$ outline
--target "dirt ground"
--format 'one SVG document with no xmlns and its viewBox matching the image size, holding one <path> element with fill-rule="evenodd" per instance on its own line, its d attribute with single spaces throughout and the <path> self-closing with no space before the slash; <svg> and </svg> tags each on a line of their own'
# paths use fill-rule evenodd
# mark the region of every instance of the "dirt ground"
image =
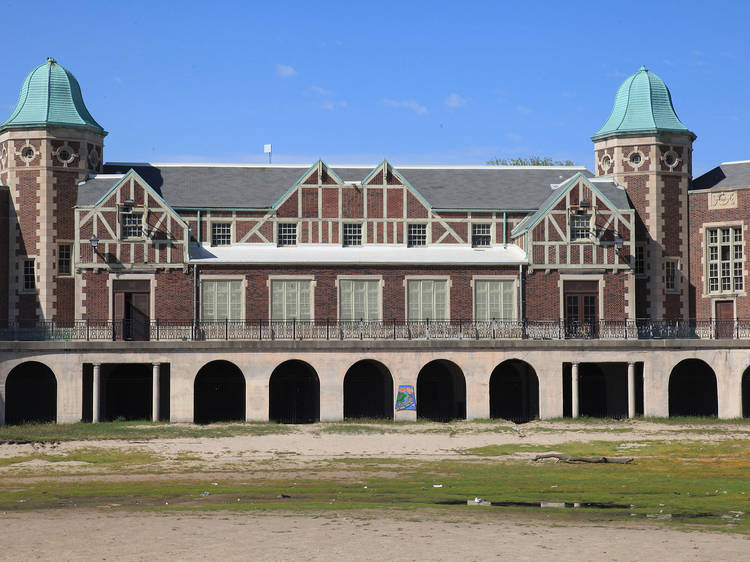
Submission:
<svg viewBox="0 0 750 562">
<path fill-rule="evenodd" d="M 686 531 L 644 522 L 574 523 L 535 519 L 519 520 L 510 513 L 491 518 L 454 518 L 442 511 L 407 513 L 386 510 L 314 514 L 233 512 L 161 513 L 87 508 L 0 514 L 1 560 L 460 560 L 741 560 L 750 558 L 750 539 L 729 533 Z M 168 463 L 193 463 L 203 471 L 226 470 L 239 463 L 271 460 L 286 469 L 337 457 L 410 458 L 428 459 L 463 458 L 456 450 L 493 445 L 526 443 L 552 446 L 569 441 L 701 439 L 707 441 L 750 437 L 749 425 L 713 427 L 704 432 L 694 426 L 621 422 L 586 428 L 576 424 L 533 422 L 517 430 L 490 431 L 485 424 L 462 423 L 453 425 L 388 426 L 381 435 L 371 428 L 362 434 L 326 432 L 322 425 L 298 426 L 289 434 L 211 438 L 64 442 L 56 444 L 5 444 L 0 447 L 0 459 L 42 452 L 56 454 L 91 448 L 135 448 L 156 453 Z M 149 474 L 102 474 L 80 462 L 49 462 L 37 459 L 0 468 L 0 476 L 31 482 L 37 477 L 49 478 L 51 468 L 92 478 L 149 478 Z"/>
</svg>

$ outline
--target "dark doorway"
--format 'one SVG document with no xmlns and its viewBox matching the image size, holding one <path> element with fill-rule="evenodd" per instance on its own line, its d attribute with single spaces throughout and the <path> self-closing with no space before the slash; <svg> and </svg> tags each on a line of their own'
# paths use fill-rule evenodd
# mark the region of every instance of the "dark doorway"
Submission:
<svg viewBox="0 0 750 562">
<path fill-rule="evenodd" d="M 320 416 L 320 388 L 318 376 L 313 368 L 307 363 L 297 360 L 291 360 L 283 363 L 276 368 L 272 374 L 269 383 L 269 420 L 281 423 L 313 423 L 318 421 Z"/>
<path fill-rule="evenodd" d="M 448 360 L 436 360 L 429 363 L 422 368 L 418 376 L 416 397 L 417 405 L 417 418 L 445 422 L 453 420 L 466 418 L 466 386 L 463 374 L 458 366 Z"/>
<path fill-rule="evenodd" d="M 150 420 L 152 409 L 152 364 L 102 364 L 101 369 L 101 421 L 138 420 Z"/>
<path fill-rule="evenodd" d="M 519 360 L 509 360 L 500 364 L 493 370 L 490 380 L 489 392 L 490 406 L 490 417 L 511 420 L 517 423 L 527 422 L 538 417 L 539 402 L 538 379 L 534 369 L 526 362 Z"/>
<path fill-rule="evenodd" d="M 393 404 L 394 400 L 392 376 L 386 367 L 377 361 L 369 360 L 356 362 L 347 372 L 344 379 L 344 419 L 361 418 L 378 418 L 393 419 Z"/>
<path fill-rule="evenodd" d="M 741 391 L 742 393 L 742 416 L 745 418 L 750 418 L 750 367 L 744 372 L 741 383 L 742 387 Z"/>
<path fill-rule="evenodd" d="M 717 383 L 715 373 L 707 363 L 697 359 L 687 359 L 682 361 L 672 370 L 669 381 L 669 416 L 718 416 Z"/>
<path fill-rule="evenodd" d="M 581 416 L 600 418 L 628 418 L 628 404 L 627 363 L 580 363 L 579 368 L 579 412 Z"/>
<path fill-rule="evenodd" d="M 564 281 L 564 310 L 566 337 L 571 338 L 586 338 L 598 336 L 598 281 Z"/>
<path fill-rule="evenodd" d="M 57 386 L 56 377 L 49 367 L 41 363 L 32 361 L 23 363 L 13 368 L 8 375 L 5 386 L 5 424 L 19 424 L 29 422 L 55 422 L 57 415 Z"/>
<path fill-rule="evenodd" d="M 246 385 L 244 375 L 238 367 L 229 361 L 213 361 L 202 367 L 196 376 L 194 384 L 194 422 L 202 424 L 223 421 L 245 421 Z"/>
<path fill-rule="evenodd" d="M 115 280 L 113 284 L 114 312 L 113 317 L 115 334 L 117 339 L 142 341 L 150 339 L 150 282 L 146 280 Z"/>
</svg>

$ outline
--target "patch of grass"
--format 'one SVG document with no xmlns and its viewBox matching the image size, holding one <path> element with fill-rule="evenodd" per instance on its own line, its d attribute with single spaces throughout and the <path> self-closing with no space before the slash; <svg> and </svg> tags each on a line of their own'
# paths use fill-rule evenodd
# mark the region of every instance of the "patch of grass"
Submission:
<svg viewBox="0 0 750 562">
<path fill-rule="evenodd" d="M 29 442 L 73 441 L 84 440 L 140 440 L 207 437 L 227 437 L 249 435 L 285 434 L 296 431 L 291 426 L 267 422 L 249 423 L 251 422 L 217 423 L 207 425 L 161 422 L 153 422 L 145 421 L 109 422 L 93 424 L 89 423 L 57 424 L 29 424 L 0 426 L 0 442 L 14 441 Z"/>
</svg>

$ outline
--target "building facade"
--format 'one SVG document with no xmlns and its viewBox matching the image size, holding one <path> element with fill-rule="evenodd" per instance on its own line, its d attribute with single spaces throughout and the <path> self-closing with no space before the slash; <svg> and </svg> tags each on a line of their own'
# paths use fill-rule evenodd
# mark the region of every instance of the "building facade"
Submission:
<svg viewBox="0 0 750 562">
<path fill-rule="evenodd" d="M 582 167 L 394 166 L 387 161 L 367 167 L 330 165 L 321 161 L 306 166 L 130 163 L 104 162 L 104 130 L 87 111 L 76 77 L 50 58 L 26 76 L 16 108 L 0 126 L 0 264 L 0 326 L 7 339 L 70 340 L 118 345 L 133 342 L 265 341 L 269 349 L 279 341 L 324 340 L 330 342 L 439 341 L 448 346 L 472 341 L 639 340 L 656 338 L 743 339 L 750 334 L 745 275 L 750 163 L 726 163 L 696 179 L 692 178 L 692 144 L 696 137 L 677 117 L 668 88 L 660 78 L 643 67 L 619 86 L 611 115 L 593 137 L 594 172 Z M 527 398 L 511 399 L 494 392 L 519 418 L 562 414 L 566 395 L 569 415 L 579 414 L 578 360 L 559 363 L 560 390 L 540 391 L 540 377 L 518 362 L 506 387 Z M 611 380 L 624 381 L 627 399 L 601 411 L 631 416 L 636 411 L 664 414 L 664 407 L 648 408 L 648 368 L 643 361 L 604 361 L 621 366 L 598 370 L 607 404 Z M 436 418 L 467 417 L 467 397 L 493 391 L 467 389 L 467 379 L 445 363 L 417 395 L 435 403 Z M 100 404 L 116 405 L 103 395 L 101 363 L 83 357 L 72 375 L 92 410 L 78 418 L 101 419 Z M 293 365 L 276 386 L 266 382 L 270 405 L 290 394 L 322 395 L 320 373 L 305 379 L 302 365 Z M 169 352 L 149 361 L 151 416 L 161 400 L 184 412 L 162 379 L 176 380 Z M 372 364 L 356 376 L 361 414 L 372 381 L 385 381 Z M 112 397 L 128 386 L 128 369 L 112 366 L 106 376 Z M 377 392 L 385 409 L 368 412 L 393 417 L 394 378 Z M 299 418 L 270 406 L 266 419 L 319 419 L 320 402 Z M 235 394 L 224 366 L 211 373 Z M 193 372 L 193 397 L 211 390 L 198 386 Z M 540 406 L 545 391 L 559 406 Z M 742 415 L 741 390 L 738 404 L 723 411 Z M 221 417 L 218 405 L 204 419 Z"/>
</svg>

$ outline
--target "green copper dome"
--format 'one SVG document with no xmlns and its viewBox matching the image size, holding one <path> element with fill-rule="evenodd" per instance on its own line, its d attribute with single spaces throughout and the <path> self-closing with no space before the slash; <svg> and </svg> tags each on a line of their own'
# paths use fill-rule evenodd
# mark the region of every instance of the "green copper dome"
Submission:
<svg viewBox="0 0 750 562">
<path fill-rule="evenodd" d="M 9 118 L 0 125 L 0 131 L 11 128 L 22 128 L 36 126 L 56 126 L 86 129 L 105 134 L 103 129 L 93 118 L 85 106 L 79 84 L 74 75 L 54 60 L 48 57 L 47 62 L 32 70 L 24 80 L 16 106 Z"/>
<path fill-rule="evenodd" d="M 591 139 L 596 140 L 609 136 L 624 133 L 646 133 L 662 131 L 666 132 L 685 133 L 696 137 L 678 118 L 673 106 L 670 92 L 665 83 L 656 74 L 649 72 L 643 65 L 638 71 L 623 82 L 617 92 L 613 109 L 607 121 Z"/>
</svg>

